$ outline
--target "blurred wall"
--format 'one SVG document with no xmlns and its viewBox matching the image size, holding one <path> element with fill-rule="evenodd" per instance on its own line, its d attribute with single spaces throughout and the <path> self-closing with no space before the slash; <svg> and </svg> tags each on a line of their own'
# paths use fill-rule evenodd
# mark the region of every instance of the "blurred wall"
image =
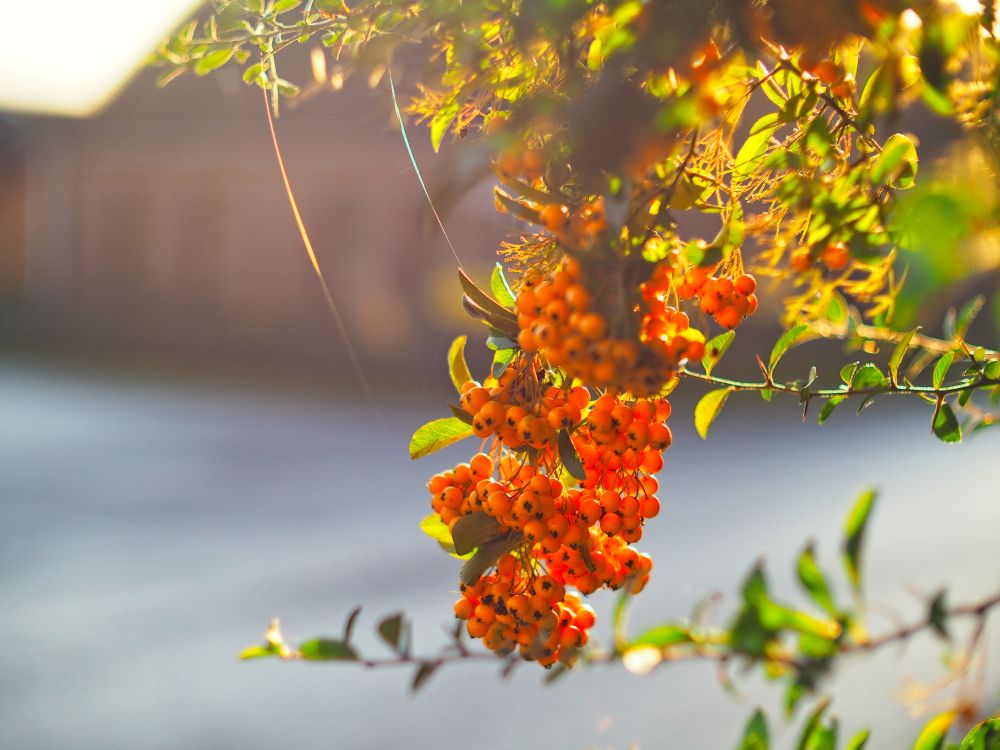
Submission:
<svg viewBox="0 0 1000 750">
<path fill-rule="evenodd" d="M 182 78 L 158 91 L 151 71 L 140 75 L 105 113 L 85 121 L 6 117 L 0 137 L 0 301 L 4 314 L 0 346 L 117 355 L 139 353 L 170 357 L 316 364 L 343 369 L 344 353 L 292 219 L 272 150 L 261 91 L 243 86 L 236 71 L 222 70 L 204 79 Z M 429 215 L 394 121 L 385 87 L 372 91 L 361 81 L 350 81 L 344 91 L 319 95 L 295 107 L 285 106 L 277 124 L 287 167 L 306 223 L 336 299 L 366 365 L 377 370 L 424 366 L 418 354 L 429 337 L 463 326 L 452 257 Z M 482 183 L 445 218 L 466 265 L 484 275 L 506 230 L 493 210 L 487 183 Z M 441 159 L 429 151 L 425 129 L 410 126 L 422 168 L 432 182 Z"/>
</svg>

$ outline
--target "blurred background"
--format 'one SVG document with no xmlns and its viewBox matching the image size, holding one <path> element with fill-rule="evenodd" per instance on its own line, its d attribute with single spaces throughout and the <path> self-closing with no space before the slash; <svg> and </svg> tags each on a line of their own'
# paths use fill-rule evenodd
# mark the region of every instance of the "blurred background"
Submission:
<svg viewBox="0 0 1000 750">
<path fill-rule="evenodd" d="M 199 6 L 189 0 L 145 6 L 109 0 L 80 4 L 0 4 L 15 29 L 29 29 L 58 16 L 52 34 L 21 34 L 0 53 L 0 598 L 0 748 L 221 748 L 566 747 L 721 748 L 734 744 L 744 720 L 758 703 L 779 714 L 778 692 L 735 674 L 738 695 L 724 693 L 710 664 L 678 664 L 644 679 L 597 667 L 544 687 L 541 669 L 526 664 L 502 682 L 490 666 L 469 663 L 440 671 L 417 697 L 408 695 L 409 674 L 335 665 L 239 663 L 235 655 L 280 614 L 290 640 L 339 631 L 354 605 L 365 607 L 358 630 L 370 632 L 380 616 L 402 609 L 414 618 L 417 648 L 431 652 L 444 642 L 457 582 L 457 566 L 416 528 L 427 509 L 425 478 L 469 454 L 464 445 L 413 464 L 406 453 L 412 429 L 443 413 L 450 388 L 443 357 L 454 334 L 481 332 L 461 312 L 453 258 L 431 221 L 384 91 L 350 80 L 343 91 L 285 108 L 276 126 L 305 222 L 376 399 L 363 397 L 291 218 L 270 141 L 262 97 L 229 69 L 156 88 L 154 72 L 139 69 L 156 42 Z M 664 508 L 640 545 L 657 560 L 652 582 L 635 606 L 634 627 L 684 615 L 716 590 L 723 594 L 716 617 L 726 617 L 743 574 L 763 554 L 778 590 L 793 596 L 792 562 L 807 538 L 817 536 L 821 561 L 835 567 L 840 523 L 857 491 L 876 483 L 884 492 L 868 544 L 873 625 L 885 628 L 924 616 L 921 597 L 948 583 L 955 602 L 992 593 L 1000 583 L 1000 494 L 995 463 L 1000 437 L 988 431 L 963 446 L 945 446 L 931 436 L 921 404 L 885 403 L 856 417 L 844 410 L 822 428 L 802 422 L 796 405 L 734 398 L 705 444 L 690 426 L 696 387 L 677 395 L 674 444 L 662 476 Z M 834 709 L 848 731 L 872 725 L 874 748 L 901 748 L 920 731 L 915 713 L 942 708 L 952 692 L 913 698 L 940 677 L 942 644 L 927 636 L 898 651 L 848 664 L 833 683 Z M 487 180 L 457 201 L 444 219 L 468 271 L 485 279 L 500 241 L 515 228 L 494 213 Z M 734 369 L 768 349 L 778 329 L 765 324 L 741 338 L 726 360 Z M 912 124 L 933 156 L 954 136 L 925 115 Z M 413 128 L 417 157 L 432 185 L 446 163 Z M 996 659 L 978 675 L 986 709 L 997 710 L 1000 669 Z M 470 344 L 472 369 L 482 371 L 486 357 Z M 989 651 L 1000 649 L 1000 628 L 992 622 Z M 594 604 L 604 615 L 613 597 L 597 595 Z"/>
</svg>

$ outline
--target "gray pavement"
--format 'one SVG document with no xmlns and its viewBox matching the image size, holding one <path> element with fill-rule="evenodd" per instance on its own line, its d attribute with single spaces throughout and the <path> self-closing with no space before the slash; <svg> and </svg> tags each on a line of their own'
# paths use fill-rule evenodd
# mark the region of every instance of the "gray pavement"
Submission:
<svg viewBox="0 0 1000 750">
<path fill-rule="evenodd" d="M 468 453 L 463 445 L 413 464 L 405 454 L 409 432 L 437 410 L 435 403 L 383 405 L 376 418 L 360 399 L 294 395 L 272 391 L 79 374 L 7 361 L 0 370 L 0 748 L 97 750 L 181 748 L 541 748 L 626 747 L 715 750 L 734 746 L 743 720 L 758 703 L 777 713 L 779 691 L 736 673 L 743 699 L 723 694 L 709 665 L 683 663 L 641 679 L 617 669 L 592 668 L 543 687 L 539 668 L 526 665 L 502 683 L 491 665 L 464 664 L 443 670 L 414 698 L 407 693 L 408 674 L 347 666 L 237 662 L 239 648 L 258 641 L 269 619 L 279 614 L 291 639 L 338 632 L 353 605 L 364 605 L 362 643 L 375 654 L 380 648 L 368 634 L 379 615 L 403 609 L 414 618 L 418 650 L 431 651 L 442 641 L 456 587 L 456 565 L 415 527 L 426 511 L 425 478 Z M 690 406 L 675 409 L 675 443 L 662 476 L 664 511 L 649 527 L 642 545 L 657 560 L 652 582 L 633 612 L 634 628 L 688 613 L 697 600 L 718 589 L 730 604 L 740 580 L 756 558 L 764 554 L 776 588 L 793 596 L 792 560 L 806 538 L 816 535 L 821 562 L 834 568 L 841 520 L 857 491 L 872 483 L 885 491 L 873 525 L 867 561 L 875 629 L 893 626 L 887 611 L 911 620 L 924 614 L 912 592 L 951 583 L 955 601 L 990 593 L 1000 586 L 1000 431 L 959 446 L 942 446 L 928 434 L 926 411 L 903 404 L 876 405 L 857 418 L 845 409 L 826 426 L 802 425 L 791 402 L 763 411 L 747 398 L 733 400 L 705 444 L 689 428 Z M 906 748 L 920 727 L 896 697 L 910 680 L 939 677 L 940 644 L 923 637 L 906 649 L 847 664 L 831 686 L 845 732 L 874 725 L 873 748 Z M 984 688 L 995 706 L 1000 682 L 1000 621 L 987 634 L 993 656 Z M 612 601 L 608 594 L 594 597 L 600 614 Z"/>
</svg>

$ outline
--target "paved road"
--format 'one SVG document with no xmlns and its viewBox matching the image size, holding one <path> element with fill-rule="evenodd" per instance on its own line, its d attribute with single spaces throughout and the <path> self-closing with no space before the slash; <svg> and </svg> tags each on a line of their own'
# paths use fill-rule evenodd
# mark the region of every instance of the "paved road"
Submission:
<svg viewBox="0 0 1000 750">
<path fill-rule="evenodd" d="M 269 618 L 280 613 L 291 638 L 337 631 L 353 604 L 366 606 L 360 628 L 370 630 L 377 615 L 403 608 L 413 616 L 420 650 L 437 646 L 453 600 L 455 565 L 415 530 L 426 509 L 422 482 L 465 449 L 411 463 L 406 456 L 407 431 L 434 414 L 435 404 L 386 406 L 376 419 L 354 400 L 83 375 L 6 362 L 0 369 L 0 747 L 13 749 L 320 748 L 539 748 L 627 747 L 709 750 L 730 747 L 752 705 L 778 706 L 779 692 L 738 675 L 744 702 L 722 695 L 710 666 L 685 663 L 645 679 L 598 667 L 544 688 L 536 667 L 525 667 L 504 683 L 485 665 L 459 665 L 438 674 L 416 698 L 406 694 L 404 674 L 336 666 L 236 662 L 238 648 L 256 641 Z M 656 558 L 654 578 L 632 615 L 637 629 L 659 617 L 682 615 L 714 589 L 731 595 L 753 560 L 764 553 L 776 586 L 791 594 L 791 560 L 805 538 L 817 535 L 822 562 L 833 565 L 841 516 L 858 490 L 875 481 L 885 490 L 870 540 L 871 598 L 908 618 L 922 614 L 907 586 L 928 590 L 954 581 L 956 599 L 986 594 L 1000 585 L 1000 432 L 959 447 L 940 445 L 927 435 L 926 414 L 888 403 L 854 418 L 844 411 L 823 428 L 799 423 L 792 405 L 765 411 L 734 401 L 707 444 L 694 437 L 678 407 L 676 441 L 663 477 L 665 512 L 650 526 L 645 546 Z M 875 723 L 875 748 L 903 748 L 918 726 L 892 697 L 908 677 L 934 679 L 940 648 L 927 638 L 906 651 L 848 665 L 836 680 L 834 708 L 848 731 Z M 1000 624 L 994 622 L 989 638 L 995 659 L 985 685 L 993 697 L 1000 686 Z"/>
</svg>

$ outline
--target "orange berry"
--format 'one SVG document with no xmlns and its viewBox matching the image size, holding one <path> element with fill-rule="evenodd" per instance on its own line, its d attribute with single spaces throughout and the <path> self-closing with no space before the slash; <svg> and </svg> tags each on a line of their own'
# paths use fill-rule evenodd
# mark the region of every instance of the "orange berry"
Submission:
<svg viewBox="0 0 1000 750">
<path fill-rule="evenodd" d="M 792 254 L 790 262 L 792 269 L 798 273 L 804 273 L 810 269 L 812 265 L 812 257 L 809 248 L 804 247 L 796 249 Z"/>
<path fill-rule="evenodd" d="M 612 535 L 618 532 L 621 528 L 622 524 L 622 520 L 621 516 L 615 513 L 606 513 L 601 519 L 600 525 L 602 530 L 607 534 Z"/>
<path fill-rule="evenodd" d="M 734 285 L 735 289 L 745 295 L 749 295 L 755 292 L 757 284 L 755 279 L 752 275 L 744 274 L 736 278 Z"/>
<path fill-rule="evenodd" d="M 836 242 L 829 245 L 821 252 L 821 261 L 832 271 L 840 271 L 847 267 L 850 261 L 850 252 L 846 244 L 842 242 Z"/>
<path fill-rule="evenodd" d="M 539 213 L 539 217 L 542 225 L 549 231 L 553 233 L 561 232 L 565 226 L 569 211 L 565 206 L 558 204 L 550 204 L 543 207 Z"/>
<path fill-rule="evenodd" d="M 601 338 L 605 332 L 605 322 L 603 317 L 598 313 L 588 313 L 581 318 L 577 327 L 580 334 L 589 339 L 594 340 Z"/>
<path fill-rule="evenodd" d="M 652 518 L 658 515 L 660 511 L 660 501 L 653 495 L 649 495 L 639 499 L 639 512 L 642 517 L 647 518 Z"/>
<path fill-rule="evenodd" d="M 470 467 L 474 475 L 482 478 L 491 476 L 493 472 L 493 463 L 491 458 L 485 454 L 481 453 L 474 455 L 470 461 Z"/>
<path fill-rule="evenodd" d="M 460 619 L 467 620 L 472 616 L 476 602 L 473 600 L 464 597 L 456 600 L 454 607 L 455 616 Z"/>
<path fill-rule="evenodd" d="M 741 320 L 738 310 L 732 305 L 726 305 L 716 314 L 715 318 L 719 325 L 728 329 L 732 329 L 738 326 Z"/>
</svg>

